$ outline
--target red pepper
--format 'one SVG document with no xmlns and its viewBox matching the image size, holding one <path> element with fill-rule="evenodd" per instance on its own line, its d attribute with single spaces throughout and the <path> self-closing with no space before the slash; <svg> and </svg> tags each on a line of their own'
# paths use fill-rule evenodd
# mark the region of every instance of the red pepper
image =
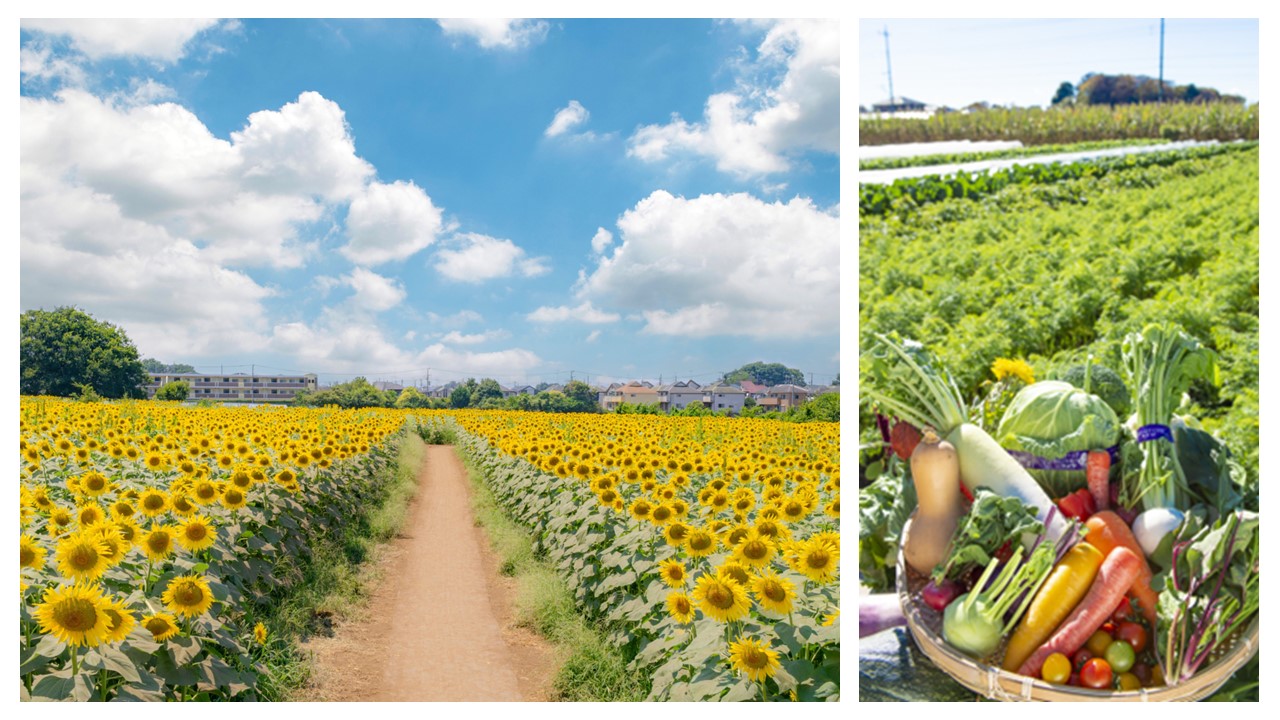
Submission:
<svg viewBox="0 0 1280 720">
<path fill-rule="evenodd" d="M 1057 500 L 1056 503 L 1060 511 L 1064 516 L 1082 521 L 1086 520 L 1096 512 L 1096 505 L 1088 489 L 1080 489 Z"/>
</svg>

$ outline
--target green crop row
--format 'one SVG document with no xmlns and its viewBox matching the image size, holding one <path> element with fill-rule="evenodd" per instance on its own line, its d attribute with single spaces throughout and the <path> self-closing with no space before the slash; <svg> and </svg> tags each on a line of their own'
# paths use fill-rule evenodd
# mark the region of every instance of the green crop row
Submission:
<svg viewBox="0 0 1280 720">
<path fill-rule="evenodd" d="M 1007 169 L 971 172 L 963 171 L 944 176 L 930 175 L 918 178 L 902 178 L 890 184 L 866 184 L 860 186 L 860 212 L 863 217 L 891 213 L 899 214 L 909 212 L 922 205 L 956 199 L 975 199 L 994 193 L 1013 185 L 1027 186 L 1102 176 L 1114 171 L 1172 165 L 1186 160 L 1254 149 L 1258 143 L 1249 142 L 1200 146 L 1175 150 L 1090 159 L 1066 163 L 1016 165 Z"/>
<path fill-rule="evenodd" d="M 859 121 L 859 144 L 874 145 L 955 140 L 1017 140 L 1026 145 L 1071 143 L 1083 141 L 1146 138 L 1215 140 L 1259 139 L 1259 109 L 1256 103 L 1248 106 L 1228 103 L 1206 104 L 1148 104 L 1117 106 L 1076 106 L 1070 107 L 993 109 L 967 113 L 941 113 L 925 119 L 868 118 Z"/>
<path fill-rule="evenodd" d="M 903 215 L 864 214 L 860 223 L 859 315 L 863 335 L 895 331 L 926 343 L 952 369 L 964 395 L 975 397 L 995 358 L 1026 358 L 1040 377 L 1091 354 L 1118 371 L 1121 338 L 1153 321 L 1174 321 L 1219 353 L 1222 386 L 1193 385 L 1191 412 L 1211 430 L 1219 432 L 1256 482 L 1258 465 L 1259 227 L 1258 149 L 1108 174 L 1093 173 L 1049 186 L 1017 184 L 975 201 L 938 202 Z"/>
</svg>

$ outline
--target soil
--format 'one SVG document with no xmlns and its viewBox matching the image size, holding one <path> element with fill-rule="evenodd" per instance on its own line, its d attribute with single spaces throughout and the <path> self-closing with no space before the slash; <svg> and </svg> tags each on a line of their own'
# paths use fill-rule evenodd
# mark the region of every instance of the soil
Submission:
<svg viewBox="0 0 1280 720">
<path fill-rule="evenodd" d="M 369 600 L 350 613 L 351 618 L 334 617 L 332 637 L 314 637 L 302 647 L 313 654 L 313 677 L 299 700 L 354 701 L 537 701 L 551 698 L 551 683 L 558 666 L 555 650 L 544 638 L 514 622 L 514 581 L 498 573 L 499 562 L 472 513 L 468 475 L 452 446 L 427 446 L 417 494 L 402 533 L 377 555 L 367 574 Z"/>
</svg>

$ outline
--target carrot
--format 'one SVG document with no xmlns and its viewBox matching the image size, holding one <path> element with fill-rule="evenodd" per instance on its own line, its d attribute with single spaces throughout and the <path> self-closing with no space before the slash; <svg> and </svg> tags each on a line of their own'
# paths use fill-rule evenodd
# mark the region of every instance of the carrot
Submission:
<svg viewBox="0 0 1280 720">
<path fill-rule="evenodd" d="M 1143 558 L 1124 547 L 1117 547 L 1108 553 L 1090 587 L 1089 591 L 1048 640 L 1043 644 L 1019 667 L 1018 673 L 1029 676 L 1037 676 L 1046 658 L 1054 653 L 1063 653 L 1069 657 L 1081 648 L 1092 634 L 1108 619 L 1126 591 L 1132 584 L 1144 562 Z"/>
<path fill-rule="evenodd" d="M 1100 451 L 1095 450 L 1088 453 L 1086 463 L 1086 478 L 1089 491 L 1094 500 L 1096 509 L 1100 511 L 1109 509 L 1110 489 L 1109 485 L 1110 453 L 1104 450 Z"/>
<path fill-rule="evenodd" d="M 1047 639 L 1087 593 L 1104 559 L 1103 553 L 1089 543 L 1078 543 L 1063 556 L 1032 600 L 1026 613 L 1008 642 L 1002 664 L 1003 669 L 1014 671 Z"/>
<path fill-rule="evenodd" d="M 1115 547 L 1126 547 L 1141 559 L 1139 574 L 1128 592 L 1138 603 L 1151 628 L 1155 628 L 1158 593 L 1151 588 L 1152 571 L 1145 559 L 1145 555 L 1128 525 L 1114 511 L 1102 511 L 1095 514 L 1085 522 L 1088 533 L 1085 540 L 1106 555 Z"/>
</svg>

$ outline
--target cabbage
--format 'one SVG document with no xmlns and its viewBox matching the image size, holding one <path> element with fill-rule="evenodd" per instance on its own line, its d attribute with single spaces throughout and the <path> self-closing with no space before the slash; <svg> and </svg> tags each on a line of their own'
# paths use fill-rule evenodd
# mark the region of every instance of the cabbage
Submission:
<svg viewBox="0 0 1280 720">
<path fill-rule="evenodd" d="M 1107 450 L 1119 440 L 1121 424 L 1112 408 L 1099 397 L 1061 381 L 1043 381 L 1026 386 L 1014 397 L 1000 422 L 995 435 L 997 442 L 1017 458 L 1052 498 L 1058 498 L 1076 489 L 1087 486 L 1084 454 L 1091 450 Z"/>
</svg>

